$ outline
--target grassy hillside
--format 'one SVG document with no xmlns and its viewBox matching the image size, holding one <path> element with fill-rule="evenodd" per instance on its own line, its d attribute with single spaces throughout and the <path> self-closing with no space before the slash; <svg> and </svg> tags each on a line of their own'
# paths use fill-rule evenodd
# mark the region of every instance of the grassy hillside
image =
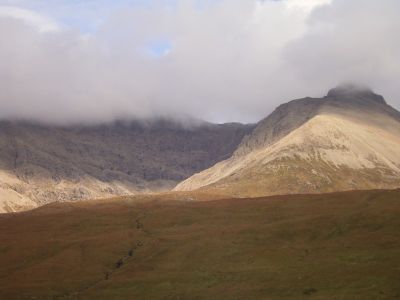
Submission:
<svg viewBox="0 0 400 300">
<path fill-rule="evenodd" d="M 214 201 L 190 201 L 194 196 L 176 194 L 180 201 L 166 200 L 160 196 L 91 202 L 52 204 L 30 212 L 0 216 L 0 299 L 252 299 L 400 299 L 400 190 L 394 191 L 365 191 L 318 195 L 298 195 L 251 199 L 234 199 Z"/>
</svg>

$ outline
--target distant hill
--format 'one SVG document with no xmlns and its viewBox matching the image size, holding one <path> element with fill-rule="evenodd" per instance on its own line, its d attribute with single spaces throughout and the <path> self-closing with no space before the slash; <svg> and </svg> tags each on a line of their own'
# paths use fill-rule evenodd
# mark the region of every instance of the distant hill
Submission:
<svg viewBox="0 0 400 300">
<path fill-rule="evenodd" d="M 231 156 L 244 136 L 252 130 L 253 126 L 233 123 L 219 125 L 202 122 L 191 125 L 165 120 L 144 122 L 116 122 L 112 124 L 93 126 L 70 126 L 64 127 L 38 124 L 26 122 L 16 122 L 6 121 L 0 122 L 0 212 L 7 212 L 24 210 L 55 201 L 90 199 L 171 189 L 180 181 Z"/>
<path fill-rule="evenodd" d="M 198 189 L 212 190 L 238 196 L 256 196 L 301 193 L 318 193 L 359 189 L 396 188 L 400 187 L 400 113 L 386 103 L 383 97 L 367 89 L 350 86 L 342 86 L 331 90 L 325 98 L 306 98 L 292 101 L 278 107 L 270 116 L 259 122 L 252 134 L 245 138 L 231 157 L 193 176 L 179 184 L 175 189 L 183 191 Z"/>
</svg>

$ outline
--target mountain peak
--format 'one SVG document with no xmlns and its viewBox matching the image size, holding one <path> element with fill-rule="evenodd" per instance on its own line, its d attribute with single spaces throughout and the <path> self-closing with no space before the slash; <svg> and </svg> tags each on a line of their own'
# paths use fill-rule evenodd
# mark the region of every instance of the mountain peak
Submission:
<svg viewBox="0 0 400 300">
<path fill-rule="evenodd" d="M 217 164 L 210 168 L 194 175 L 176 186 L 175 190 L 183 191 L 201 189 L 243 197 L 298 193 L 315 193 L 357 189 L 398 188 L 400 175 L 400 159 L 399 152 L 393 149 L 400 149 L 400 113 L 385 103 L 384 99 L 369 89 L 355 86 L 341 86 L 331 90 L 325 98 L 305 98 L 294 100 L 280 106 L 271 114 L 260 122 L 250 135 L 245 137 L 238 148 L 230 158 Z"/>
<path fill-rule="evenodd" d="M 330 90 L 329 91 L 326 97 L 329 98 L 341 99 L 350 97 L 353 98 L 359 98 L 372 100 L 379 103 L 383 104 L 387 104 L 383 96 L 376 94 L 373 90 L 368 87 L 352 84 L 344 84 L 337 86 L 337 87 Z"/>
</svg>

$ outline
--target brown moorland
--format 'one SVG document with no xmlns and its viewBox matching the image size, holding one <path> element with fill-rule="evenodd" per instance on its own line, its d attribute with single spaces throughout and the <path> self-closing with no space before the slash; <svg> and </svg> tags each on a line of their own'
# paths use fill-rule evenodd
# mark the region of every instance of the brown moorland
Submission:
<svg viewBox="0 0 400 300">
<path fill-rule="evenodd" d="M 230 199 L 214 201 L 192 201 L 190 194 L 170 194 L 167 202 L 165 196 L 129 197 L 111 200 L 53 204 L 28 212 L 0 215 L 0 299 L 212 299 L 361 299 L 400 299 L 400 190 L 376 190 L 314 195 L 298 195 L 243 199 Z"/>
</svg>

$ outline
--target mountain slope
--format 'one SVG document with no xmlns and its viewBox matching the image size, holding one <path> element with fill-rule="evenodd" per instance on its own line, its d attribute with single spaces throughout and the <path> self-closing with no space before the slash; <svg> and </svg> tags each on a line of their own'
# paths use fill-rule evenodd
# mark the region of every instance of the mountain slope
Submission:
<svg viewBox="0 0 400 300">
<path fill-rule="evenodd" d="M 221 300 L 244 299 L 271 299 L 300 300 L 306 299 L 337 300 L 393 300 L 399 298 L 400 231 L 400 190 L 394 191 L 360 191 L 315 195 L 291 195 L 252 199 L 230 199 L 214 201 L 176 201 L 168 201 L 159 195 L 144 200 L 142 196 L 126 197 L 122 199 L 51 204 L 26 213 L 0 215 L 0 299 L 14 300 L 43 299 L 93 299 L 100 300 L 153 299 L 216 299 Z M 192 196 L 197 198 L 197 192 L 191 192 Z"/>
<path fill-rule="evenodd" d="M 178 182 L 201 170 L 229 157 L 237 147 L 244 135 L 250 132 L 252 126 L 232 123 L 220 125 L 205 123 L 188 126 L 184 126 L 172 121 L 161 120 L 148 123 L 131 122 L 127 123 L 119 122 L 113 124 L 93 126 L 76 126 L 60 127 L 18 122 L 0 122 L 0 212 L 24 210 L 55 201 L 87 199 L 170 189 Z"/>
<path fill-rule="evenodd" d="M 233 156 L 209 169 L 194 175 L 177 186 L 175 190 L 191 190 L 201 188 L 212 189 L 240 196 L 253 196 L 298 193 L 315 193 L 357 189 L 388 188 L 400 187 L 400 113 L 388 106 L 382 97 L 370 91 L 341 87 L 330 91 L 326 97 L 321 99 L 307 98 L 293 101 L 281 106 L 267 118 L 261 121 L 251 135 L 245 138 Z"/>
</svg>

